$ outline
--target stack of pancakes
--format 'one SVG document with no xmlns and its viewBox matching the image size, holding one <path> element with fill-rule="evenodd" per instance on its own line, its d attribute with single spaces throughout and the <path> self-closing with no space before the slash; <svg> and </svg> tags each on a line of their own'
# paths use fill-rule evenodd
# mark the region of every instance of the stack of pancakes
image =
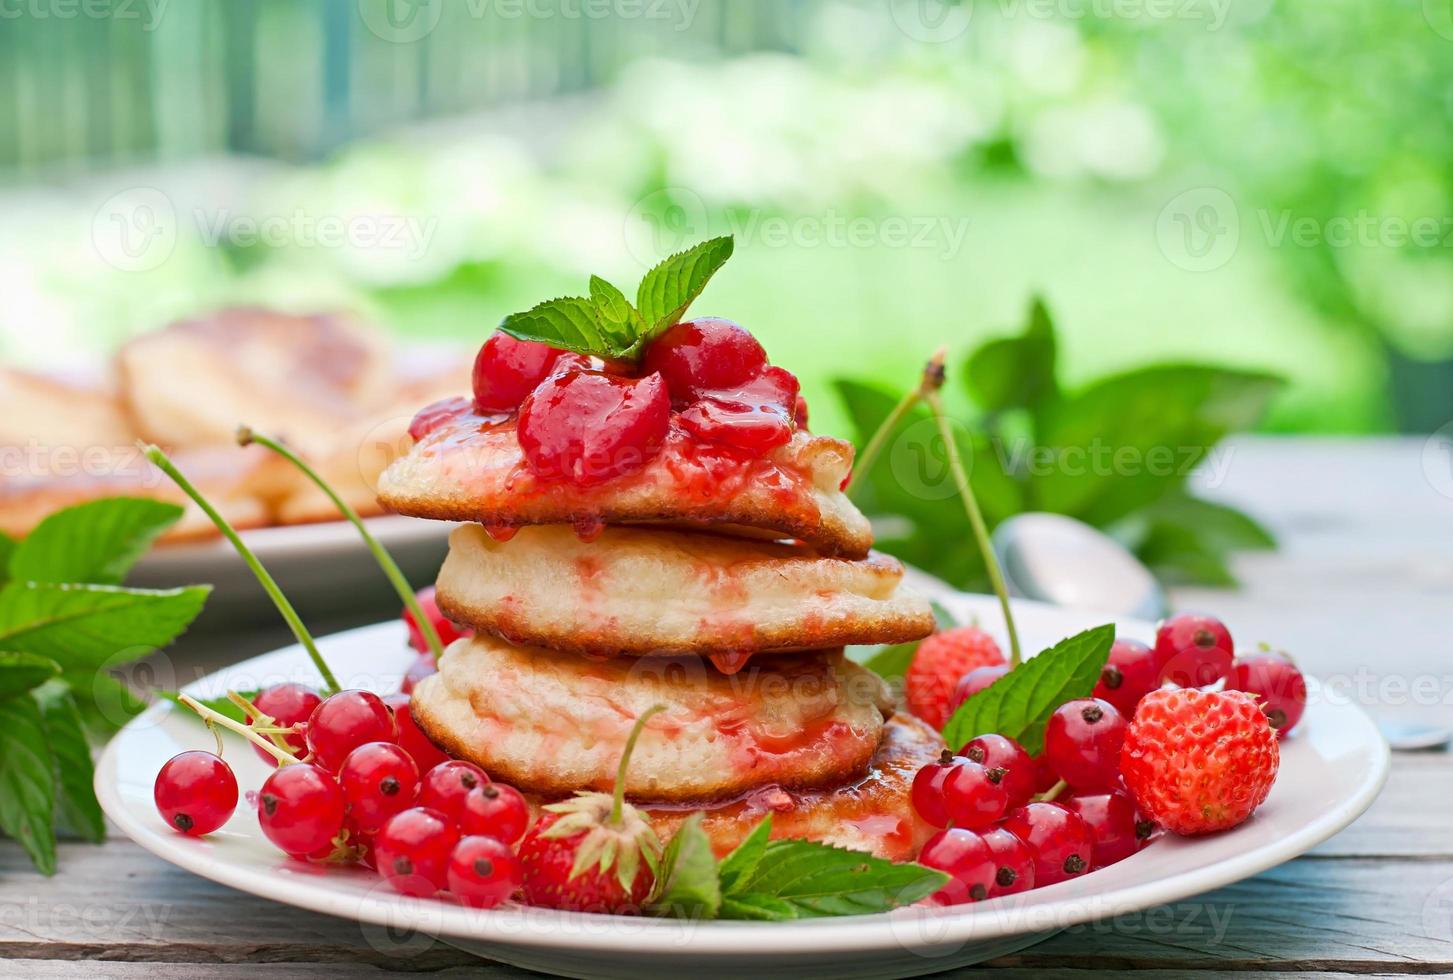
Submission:
<svg viewBox="0 0 1453 980">
<path fill-rule="evenodd" d="M 762 458 L 743 459 L 673 444 L 639 471 L 592 488 L 536 480 L 522 460 L 514 425 L 464 414 L 425 436 L 380 479 L 380 501 L 411 516 L 468 521 L 454 531 L 436 586 L 441 611 L 476 634 L 450 645 L 434 674 L 413 688 L 413 716 L 438 745 L 544 801 L 612 787 L 624 744 L 636 718 L 656 703 L 667 708 L 648 722 L 632 756 L 625 791 L 667 838 L 692 810 L 707 810 L 704 825 L 718 853 L 731 849 L 764 815 L 773 814 L 774 837 L 806 837 L 902 860 L 913 857 L 929 830 L 915 819 L 909 797 L 912 775 L 943 748 L 937 733 L 910 715 L 895 714 L 891 693 L 879 677 L 844 657 L 843 645 L 905 642 L 926 636 L 935 626 L 928 603 L 903 589 L 901 564 L 871 551 L 870 526 L 841 490 L 853 457 L 849 444 L 801 431 Z"/>
</svg>

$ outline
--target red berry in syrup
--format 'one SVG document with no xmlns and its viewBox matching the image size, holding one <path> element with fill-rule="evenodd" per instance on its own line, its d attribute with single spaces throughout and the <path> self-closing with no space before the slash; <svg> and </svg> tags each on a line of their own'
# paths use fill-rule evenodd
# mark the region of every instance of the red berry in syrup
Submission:
<svg viewBox="0 0 1453 980">
<path fill-rule="evenodd" d="M 214 753 L 193 750 L 181 753 L 166 762 L 157 775 L 154 787 L 154 801 L 158 811 L 170 827 L 184 834 L 198 836 L 211 833 L 224 825 L 234 812 L 238 801 L 238 784 L 230 766 Z"/>
<path fill-rule="evenodd" d="M 458 824 L 463 810 L 466 798 L 472 789 L 490 784 L 491 780 L 480 767 L 471 762 L 460 760 L 447 760 L 431 768 L 424 776 L 419 799 L 420 805 L 437 810 Z"/>
<path fill-rule="evenodd" d="M 1140 817 L 1133 801 L 1126 792 L 1116 791 L 1108 793 L 1073 796 L 1063 801 L 1063 805 L 1080 816 L 1090 831 L 1093 841 L 1092 869 L 1097 870 L 1123 860 L 1140 849 L 1150 838 L 1156 827 L 1153 823 Z"/>
<path fill-rule="evenodd" d="M 950 878 L 931 898 L 936 905 L 955 905 L 987 899 L 996 877 L 998 867 L 993 853 L 980 835 L 970 830 L 955 827 L 935 834 L 925 843 L 917 859 L 919 864 L 942 871 Z"/>
<path fill-rule="evenodd" d="M 794 412 L 800 384 L 795 376 L 781 367 L 768 367 L 754 378 L 734 388 L 704 393 L 680 413 L 681 425 L 700 439 L 721 443 L 759 455 L 790 440 L 794 429 Z"/>
<path fill-rule="evenodd" d="M 456 827 L 440 812 L 423 807 L 416 807 L 402 811 L 390 818 L 375 837 L 373 851 L 376 869 L 395 889 L 405 894 L 420 897 L 428 897 L 447 887 L 447 875 L 450 859 L 460 836 Z"/>
<path fill-rule="evenodd" d="M 260 789 L 257 799 L 258 821 L 265 836 L 284 853 L 296 858 L 325 857 L 343 828 L 346 804 L 343 792 L 331 774 L 318 766 L 308 763 L 284 765 L 270 775 Z"/>
<path fill-rule="evenodd" d="M 1121 749 L 1125 738 L 1126 722 L 1113 705 L 1100 699 L 1088 698 L 1065 702 L 1051 716 L 1045 732 L 1045 757 L 1055 772 L 1072 787 L 1078 790 L 1108 790 L 1121 784 L 1119 770 Z"/>
<path fill-rule="evenodd" d="M 261 712 L 272 718 L 279 727 L 299 726 L 299 730 L 283 737 L 288 746 L 299 758 L 307 752 L 305 735 L 303 729 L 313 712 L 322 701 L 321 695 L 304 685 L 293 683 L 283 683 L 262 690 L 251 702 Z M 251 748 L 258 756 L 271 765 L 277 765 L 277 758 L 255 745 Z M 248 722 L 252 723 L 257 719 L 249 714 Z"/>
<path fill-rule="evenodd" d="M 443 646 L 446 647 L 459 638 L 472 635 L 472 630 L 459 626 L 446 618 L 438 607 L 435 587 L 430 586 L 416 592 L 416 599 L 423 612 L 435 629 Z M 415 620 L 411 610 L 406 607 L 403 611 L 402 617 L 407 627 L 410 646 L 421 654 L 431 654 L 427 643 Z"/>
<path fill-rule="evenodd" d="M 741 386 L 761 372 L 766 365 L 767 355 L 761 345 L 746 329 L 729 320 L 708 317 L 677 324 L 647 347 L 644 364 L 644 372 L 659 372 L 666 382 L 672 399 L 680 403 L 690 403 L 700 397 L 703 392 L 731 389 Z"/>
<path fill-rule="evenodd" d="M 520 340 L 497 330 L 482 345 L 475 359 L 473 370 L 474 405 L 481 414 L 513 411 L 549 373 L 562 352 L 543 343 Z"/>
<path fill-rule="evenodd" d="M 459 840 L 451 854 L 447 870 L 447 889 L 460 901 L 477 908 L 492 908 L 507 900 L 521 886 L 522 876 L 518 858 L 508 846 L 493 838 L 481 836 L 466 836 Z"/>
<path fill-rule="evenodd" d="M 417 442 L 435 430 L 447 424 L 460 416 L 469 413 L 473 406 L 469 399 L 456 396 L 431 403 L 415 415 L 408 428 L 409 437 Z"/>
<path fill-rule="evenodd" d="M 1234 647 L 1229 631 L 1219 620 L 1208 616 L 1185 613 L 1170 617 L 1161 624 L 1156 634 L 1155 653 L 1161 665 L 1160 681 L 1172 683 L 1180 687 L 1197 688 L 1213 684 L 1227 676 L 1232 666 Z"/>
<path fill-rule="evenodd" d="M 460 828 L 465 834 L 491 836 L 507 844 L 514 844 L 523 836 L 529 824 L 530 814 L 528 805 L 521 794 L 512 787 L 504 784 L 486 782 L 472 790 L 466 795 L 459 817 Z"/>
<path fill-rule="evenodd" d="M 1093 844 L 1089 829 L 1078 815 L 1055 803 L 1034 802 L 1011 813 L 1002 825 L 1027 845 L 1035 856 L 1034 869 L 1036 887 L 1053 884 L 1087 872 L 1091 865 Z"/>
<path fill-rule="evenodd" d="M 334 773 L 352 750 L 365 743 L 377 741 L 396 741 L 396 728 L 392 713 L 377 695 L 364 690 L 346 690 L 330 696 L 316 707 L 307 724 L 307 744 L 315 763 Z"/>
<path fill-rule="evenodd" d="M 594 486 L 642 468 L 659 454 L 670 424 L 670 403 L 665 383 L 658 373 L 634 380 L 594 371 L 577 371 L 547 378 L 527 397 L 519 413 L 518 438 L 530 471 L 542 479 L 564 479 L 580 487 Z"/>
<path fill-rule="evenodd" d="M 984 828 L 1001 819 L 1008 808 L 1008 794 L 1003 784 L 1005 770 L 987 767 L 961 757 L 943 784 L 944 809 L 953 826 L 975 829 Z"/>
<path fill-rule="evenodd" d="M 1036 786 L 1038 765 L 1017 742 L 1003 735 L 991 733 L 979 736 L 967 742 L 958 754 L 989 769 L 1002 769 L 1004 774 L 1001 781 L 1007 795 L 1009 808 L 1016 808 L 1025 804 L 1038 790 Z"/>
<path fill-rule="evenodd" d="M 435 766 L 448 760 L 448 756 L 434 745 L 413 720 L 410 695 L 398 692 L 383 699 L 394 715 L 397 732 L 397 742 L 412 758 L 420 773 L 427 773 Z"/>
<path fill-rule="evenodd" d="M 1307 701 L 1307 686 L 1303 674 L 1285 654 L 1263 650 L 1235 660 L 1226 689 L 1243 691 L 1258 698 L 1263 712 L 1279 738 L 1284 736 L 1301 720 Z"/>
<path fill-rule="evenodd" d="M 996 866 L 994 882 L 989 891 L 990 898 L 1027 891 L 1035 887 L 1035 856 L 1031 849 L 1009 830 L 999 827 L 981 835 L 989 848 Z"/>
<path fill-rule="evenodd" d="M 1092 695 L 1114 705 L 1125 719 L 1129 720 L 1142 697 L 1160 686 L 1160 660 L 1150 647 L 1136 640 L 1120 638 L 1112 645 L 1106 665 Z"/>
<path fill-rule="evenodd" d="M 390 817 L 414 804 L 419 788 L 419 773 L 414 761 L 400 745 L 386 742 L 371 742 L 357 747 L 346 757 L 337 777 L 349 806 L 349 817 L 360 832 L 369 835 L 376 833 Z"/>
<path fill-rule="evenodd" d="M 966 761 L 945 749 L 937 762 L 927 764 L 916 773 L 911 788 L 911 799 L 915 812 L 927 823 L 936 827 L 946 827 L 949 821 L 945 797 L 945 785 L 960 762 Z"/>
</svg>

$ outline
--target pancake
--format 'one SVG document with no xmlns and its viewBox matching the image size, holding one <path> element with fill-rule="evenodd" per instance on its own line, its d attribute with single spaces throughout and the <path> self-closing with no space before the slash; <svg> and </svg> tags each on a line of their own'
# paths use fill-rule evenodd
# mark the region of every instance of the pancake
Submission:
<svg viewBox="0 0 1453 980">
<path fill-rule="evenodd" d="M 411 703 L 414 719 L 432 740 L 455 757 L 475 762 L 490 774 L 527 792 L 560 797 L 577 790 L 611 790 L 626 739 L 636 718 L 657 703 L 667 709 L 647 722 L 632 758 L 625 791 L 636 799 L 670 803 L 721 800 L 772 784 L 801 788 L 839 785 L 863 775 L 878 745 L 892 697 L 882 679 L 833 651 L 773 658 L 770 669 L 753 665 L 731 676 L 715 672 L 700 657 L 594 660 L 542 648 L 515 646 L 493 637 L 477 636 L 452 643 L 440 660 L 439 671 L 415 685 Z"/>
<path fill-rule="evenodd" d="M 799 546 L 661 529 L 607 527 L 591 542 L 582 541 L 571 528 L 559 525 L 524 528 L 507 541 L 496 541 L 478 524 L 465 524 L 451 534 L 449 552 L 437 580 L 440 609 L 453 621 L 524 643 L 580 653 L 643 655 L 777 652 L 826 649 L 851 644 L 908 642 L 931 634 L 935 624 L 928 602 L 900 586 L 904 568 L 896 559 L 875 553 L 863 560 L 822 558 Z"/>
<path fill-rule="evenodd" d="M 379 499 L 394 512 L 422 518 L 468 521 L 504 528 L 541 524 L 636 524 L 707 525 L 728 533 L 769 538 L 797 538 L 824 554 L 858 558 L 866 557 L 872 541 L 869 523 L 841 490 L 852 464 L 853 450 L 848 443 L 798 430 L 789 442 L 760 458 L 747 458 L 702 444 L 673 424 L 662 451 L 641 469 L 597 486 L 581 488 L 564 481 L 541 481 L 526 468 L 513 419 L 491 420 L 466 412 L 440 424 L 384 472 L 380 482 Z"/>
<path fill-rule="evenodd" d="M 766 814 L 772 815 L 772 837 L 809 839 L 854 850 L 868 851 L 884 859 L 899 861 L 913 860 L 934 829 L 917 817 L 911 801 L 912 781 L 919 768 L 937 759 L 945 744 L 932 728 L 912 715 L 898 714 L 886 722 L 883 740 L 872 758 L 865 776 L 833 788 L 794 792 L 775 787 L 756 791 L 736 801 L 707 809 L 702 823 L 718 858 L 735 848 Z M 672 835 L 693 809 L 680 807 L 672 809 L 647 809 L 647 817 L 664 841 Z"/>
<path fill-rule="evenodd" d="M 79 451 L 94 447 L 114 449 L 131 447 L 136 438 L 123 413 L 116 394 L 102 385 L 81 383 L 39 374 L 0 367 L 0 447 Z"/>
</svg>

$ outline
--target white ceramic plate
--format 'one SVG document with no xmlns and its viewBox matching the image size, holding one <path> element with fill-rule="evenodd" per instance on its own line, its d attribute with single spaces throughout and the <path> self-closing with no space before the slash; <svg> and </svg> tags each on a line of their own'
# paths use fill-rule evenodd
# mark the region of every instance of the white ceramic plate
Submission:
<svg viewBox="0 0 1453 980">
<path fill-rule="evenodd" d="M 1237 881 L 1289 860 L 1346 827 L 1370 805 L 1388 774 L 1388 750 L 1371 722 L 1357 707 L 1319 703 L 1311 706 L 1296 733 L 1284 743 L 1280 776 L 1267 803 L 1245 824 L 1227 833 L 1198 839 L 1164 838 L 1122 863 L 1081 878 L 1010 897 L 953 909 L 905 909 L 889 914 L 788 923 L 691 922 L 587 915 L 513 906 L 481 913 L 441 900 L 401 897 L 367 870 L 323 868 L 290 862 L 265 842 L 251 810 L 244 804 L 222 831 L 203 840 L 170 831 L 152 806 L 153 778 L 165 760 L 185 748 L 212 748 L 214 740 L 192 717 L 164 703 L 139 716 L 108 745 L 97 767 L 96 788 L 106 814 L 132 839 L 167 861 L 233 888 L 361 922 L 368 942 L 401 956 L 436 936 L 491 958 L 540 971 L 579 977 L 738 977 L 754 971 L 808 977 L 907 977 L 940 971 L 1020 949 L 1062 928 L 1175 901 Z M 335 634 L 320 645 L 343 684 L 391 691 L 412 655 L 396 622 Z M 187 689 L 200 697 L 284 679 L 317 682 L 302 650 L 291 646 L 217 673 Z M 1105 619 L 1022 601 L 1014 607 L 1026 647 L 1039 649 Z M 259 786 L 266 772 L 251 751 L 234 742 L 227 753 L 245 790 Z M 951 612 L 989 625 L 999 621 L 995 603 L 983 597 L 950 597 Z M 1154 628 L 1148 622 L 1120 621 L 1122 634 L 1149 640 Z"/>
</svg>

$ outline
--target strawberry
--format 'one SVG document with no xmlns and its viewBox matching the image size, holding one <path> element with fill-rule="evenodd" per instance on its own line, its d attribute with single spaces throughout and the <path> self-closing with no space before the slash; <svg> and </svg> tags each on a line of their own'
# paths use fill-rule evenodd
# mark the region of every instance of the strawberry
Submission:
<svg viewBox="0 0 1453 980">
<path fill-rule="evenodd" d="M 1120 763 L 1125 783 L 1143 814 L 1178 834 L 1191 835 L 1228 829 L 1244 822 L 1267 797 L 1279 768 L 1279 751 L 1276 735 L 1255 699 L 1239 691 L 1207 692 L 1194 689 L 1160 689 L 1144 696 L 1126 733 Z"/>
<path fill-rule="evenodd" d="M 954 692 L 959 679 L 977 667 L 1004 665 L 1006 661 L 997 643 L 988 633 L 974 626 L 943 630 L 921 641 L 904 676 L 905 698 L 910 711 L 936 728 L 942 728 L 952 713 Z"/>
<path fill-rule="evenodd" d="M 640 811 L 624 801 L 625 778 L 630 755 L 647 719 L 665 708 L 659 704 L 639 716 L 624 748 L 613 794 L 579 791 L 573 799 L 543 807 L 546 813 L 525 835 L 518 847 L 525 899 L 530 905 L 569 910 L 624 914 L 638 913 L 654 887 L 656 870 L 663 849 L 660 841 Z"/>
</svg>

